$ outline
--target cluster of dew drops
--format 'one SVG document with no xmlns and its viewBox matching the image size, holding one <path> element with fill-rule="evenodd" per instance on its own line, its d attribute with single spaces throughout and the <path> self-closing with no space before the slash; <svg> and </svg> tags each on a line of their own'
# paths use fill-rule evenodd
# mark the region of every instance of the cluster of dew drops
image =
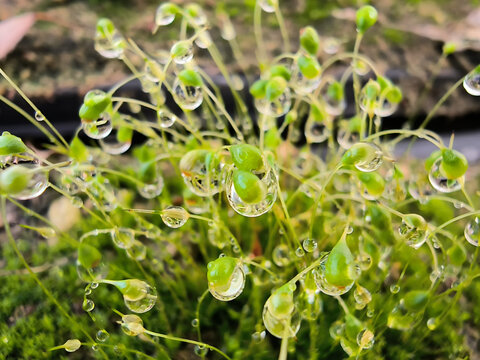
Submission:
<svg viewBox="0 0 480 360">
<path fill-rule="evenodd" d="M 307 77 L 299 70 L 298 57 L 280 57 L 280 65 L 290 70 L 291 79 L 274 101 L 259 97 L 254 100 L 257 111 L 264 118 L 262 132 L 275 128 L 277 119 L 290 117 L 294 121 L 298 114 L 292 109 L 295 99 L 310 100 L 309 94 L 316 93 L 322 100 L 319 112 L 322 121 L 308 117 L 303 133 L 308 144 L 325 143 L 334 136 L 340 150 L 348 152 L 358 148 L 367 154 L 353 161 L 354 169 L 360 174 L 352 185 L 349 173 L 339 171 L 332 183 L 338 193 L 358 192 L 362 203 L 375 202 L 383 196 L 395 200 L 409 195 L 421 203 L 438 192 L 447 194 L 461 189 L 465 179 L 447 179 L 442 171 L 442 158 L 435 159 L 426 178 L 399 179 L 394 176 L 395 169 L 379 142 L 358 143 L 364 136 L 353 120 L 342 117 L 346 107 L 343 84 L 331 76 L 320 73 L 313 77 Z M 277 338 L 292 338 L 298 333 L 302 320 L 316 320 L 324 305 L 319 293 L 337 298 L 353 289 L 353 297 L 356 311 L 365 309 L 367 319 L 372 319 L 376 314 L 370 291 L 359 284 L 361 274 L 372 266 L 372 256 L 362 249 L 355 257 L 346 244 L 341 250 L 339 245 L 330 252 L 324 252 L 318 241 L 305 234 L 294 251 L 284 241 L 273 248 L 270 260 L 266 259 L 259 265 L 268 273 L 287 268 L 296 261 L 316 264 L 299 278 L 282 286 L 280 276 L 253 276 L 254 284 L 261 284 L 270 281 L 277 287 L 265 304 L 262 316 L 265 329 Z M 213 43 L 207 28 L 207 19 L 200 7 L 192 5 L 183 9 L 166 2 L 158 7 L 155 17 L 156 28 L 172 24 L 177 16 L 185 16 L 195 33 L 192 37 L 176 42 L 169 51 L 146 56 L 138 46 L 132 44 L 114 27 L 107 33 L 98 30 L 95 39 L 95 48 L 103 57 L 128 61 L 129 52 L 144 57 L 144 66 L 138 78 L 155 114 L 155 121 L 148 120 L 141 126 L 167 132 L 180 125 L 193 132 L 200 132 L 202 121 L 193 111 L 212 101 L 213 97 L 201 84 L 189 85 L 174 75 L 184 69 L 195 69 L 194 48 L 209 49 Z M 234 179 L 232 164 L 224 161 L 225 155 L 212 167 L 206 167 L 206 153 L 198 149 L 183 154 L 179 167 L 184 183 L 190 194 L 185 200 L 185 207 L 171 205 L 158 212 L 165 225 L 173 229 L 182 228 L 188 220 L 210 212 L 209 198 L 224 191 L 229 204 L 236 213 L 246 217 L 257 217 L 269 212 L 282 195 L 279 191 L 279 169 L 266 151 L 261 154 L 263 164 L 252 173 L 259 181 L 261 198 L 246 202 Z M 107 167 L 112 157 L 123 154 L 131 148 L 133 131 L 125 131 L 125 124 L 130 124 L 130 129 L 141 130 L 135 116 L 141 112 L 136 101 L 117 100 L 128 103 L 131 115 L 121 113 L 116 106 L 104 110 L 97 119 L 82 122 L 81 127 L 85 135 L 99 144 L 100 148 L 89 148 L 90 154 L 86 162 L 63 167 L 59 181 L 61 188 L 75 207 L 84 208 L 82 193 L 89 192 L 99 210 L 110 212 L 118 207 L 118 189 L 96 168 Z M 151 226 L 136 230 L 120 226 L 88 232 L 81 237 L 77 268 L 79 277 L 86 282 L 82 310 L 91 313 L 96 307 L 91 295 L 98 286 L 113 286 L 120 292 L 129 311 L 139 314 L 146 313 L 153 308 L 157 299 L 156 289 L 144 281 L 136 279 L 111 280 L 107 278 L 109 268 L 94 245 L 98 236 L 108 236 L 114 245 L 136 261 L 144 261 L 148 248 L 138 239 L 159 237 L 159 230 Z M 209 271 L 225 264 L 233 264 L 225 283 L 212 277 L 207 284 L 211 295 L 221 301 L 232 301 L 243 292 L 248 275 L 254 274 L 248 259 L 239 257 L 241 250 L 239 242 L 217 217 L 209 220 L 208 240 L 222 251 L 231 247 L 234 258 L 222 254 L 208 266 Z M 370 327 L 348 312 L 346 317 L 331 324 L 329 331 L 332 338 L 339 341 L 343 349 L 350 355 L 373 347 L 375 335 Z M 25 190 L 11 197 L 22 201 L 40 196 L 48 186 L 48 170 L 42 171 L 40 161 L 29 153 L 21 157 L 2 157 L 0 162 L 4 167 L 14 163 L 37 169 Z M 414 249 L 419 249 L 428 239 L 436 249 L 441 246 L 423 217 L 416 213 L 403 217 L 397 235 Z M 371 101 L 368 84 L 360 91 L 359 104 L 362 114 L 372 112 L 376 117 L 376 124 L 396 110 L 398 102 L 388 100 L 388 96 Z M 417 322 L 419 314 L 405 295 L 388 316 L 388 327 L 406 331 Z M 135 182 L 139 195 L 147 200 L 156 199 L 164 190 L 164 181 L 160 166 L 155 166 L 152 177 Z M 305 177 L 313 171 L 333 171 L 327 165 L 307 151 L 301 151 L 293 163 L 291 171 Z M 121 327 L 126 334 L 136 336 L 145 331 L 141 317 L 132 314 L 122 316 Z M 335 276 L 329 272 L 333 255 L 348 262 L 347 282 L 331 283 Z M 480 97 L 480 65 L 465 77 L 463 85 L 468 94 Z M 480 235 L 480 217 L 474 217 L 465 225 L 464 236 L 471 245 L 478 246 Z M 301 185 L 299 190 L 314 201 L 324 182 L 314 177 Z M 385 167 L 383 188 L 378 194 L 367 175 Z M 184 115 L 176 114 L 166 107 L 162 85 L 166 86 Z M 235 30 L 227 18 L 221 26 L 221 35 L 227 42 L 236 38 Z M 368 73 L 369 65 L 357 59 L 350 70 L 362 77 Z M 275 12 L 278 4 L 270 0 L 259 0 L 260 8 L 267 13 Z M 332 38 L 324 41 L 324 52 L 331 54 L 339 51 L 339 45 Z M 264 328 L 257 326 L 251 340 L 258 344 L 267 337 Z M 74 338 L 62 346 L 68 352 L 76 351 L 82 344 Z M 100 344 L 108 340 L 109 333 L 102 328 L 95 336 Z M 213 123 L 213 131 L 224 132 L 228 125 L 217 119 Z M 347 225 L 343 240 L 355 233 L 357 225 Z M 445 271 L 442 264 L 431 276 L 432 281 L 439 279 Z M 426 325 L 431 331 L 438 326 L 438 318 L 429 318 Z M 295 127 L 288 139 L 294 143 L 302 134 Z M 197 344 L 194 353 L 203 357 L 209 349 Z M 387 254 L 380 258 L 378 266 L 384 269 L 389 266 Z M 90 96 L 104 97 L 114 95 L 94 89 Z M 252 130 L 252 124 L 239 124 L 244 133 L 240 139 Z M 401 289 L 397 282 L 390 285 L 390 294 L 398 294 Z M 363 208 L 365 222 L 372 223 L 372 216 Z M 34 117 L 39 122 L 45 122 L 45 116 L 38 111 Z M 54 236 L 51 231 L 38 228 L 44 237 Z M 354 340 L 347 332 L 346 328 L 357 328 Z M 279 229 L 280 238 L 288 236 L 289 229 Z M 178 146 L 180 141 L 173 136 L 171 147 Z M 199 318 L 192 321 L 192 327 L 199 327 Z M 455 208 L 464 208 L 463 203 L 457 202 Z M 289 310 L 278 309 L 279 302 Z M 297 282 L 301 283 L 302 291 L 297 291 Z M 236 81 L 238 91 L 244 86 Z M 165 73 L 167 67 L 174 70 Z M 97 343 L 91 348 L 98 350 Z"/>
</svg>

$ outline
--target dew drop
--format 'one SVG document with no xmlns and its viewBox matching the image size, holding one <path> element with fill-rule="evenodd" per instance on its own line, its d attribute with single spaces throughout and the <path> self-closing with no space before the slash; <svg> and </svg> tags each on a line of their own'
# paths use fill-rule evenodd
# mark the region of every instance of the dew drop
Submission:
<svg viewBox="0 0 480 360">
<path fill-rule="evenodd" d="M 302 247 L 298 247 L 295 251 L 296 256 L 299 257 L 303 257 L 305 254 L 305 252 L 303 248 Z"/>
<path fill-rule="evenodd" d="M 192 327 L 196 327 L 195 328 L 199 326 L 199 320 L 198 318 L 194 318 L 191 322 Z"/>
<path fill-rule="evenodd" d="M 337 340 L 340 338 L 343 333 L 345 329 L 345 323 L 344 323 L 341 321 L 338 320 L 333 323 L 332 324 L 329 329 L 329 333 L 332 338 L 332 339 Z"/>
<path fill-rule="evenodd" d="M 194 353 L 199 356 L 205 356 L 208 352 L 208 348 L 202 345 L 195 345 L 194 349 Z"/>
<path fill-rule="evenodd" d="M 155 24 L 158 26 L 165 26 L 170 24 L 174 21 L 175 17 L 175 14 L 171 12 L 171 5 L 169 4 L 162 4 L 157 8 L 155 16 Z"/>
<path fill-rule="evenodd" d="M 94 351 L 98 351 L 99 349 L 98 345 L 95 344 L 91 346 L 91 349 Z"/>
<path fill-rule="evenodd" d="M 130 336 L 136 336 L 143 333 L 145 330 L 143 326 L 143 322 L 141 318 L 137 315 L 129 314 L 130 315 L 126 315 L 122 316 L 121 328 L 124 333 Z"/>
<path fill-rule="evenodd" d="M 203 93 L 201 87 L 187 86 L 182 83 L 177 79 L 173 86 L 173 92 L 175 101 L 181 108 L 189 110 L 194 110 L 198 108 L 202 104 L 203 100 Z"/>
<path fill-rule="evenodd" d="M 91 289 L 95 289 L 98 288 L 99 284 L 100 283 L 94 282 L 93 282 L 90 284 L 91 288 Z"/>
<path fill-rule="evenodd" d="M 428 329 L 432 331 L 436 329 L 438 327 L 439 323 L 439 319 L 437 318 L 429 318 L 427 321 L 427 325 Z"/>
<path fill-rule="evenodd" d="M 480 66 L 478 66 L 464 78 L 463 85 L 466 91 L 471 95 L 476 96 L 480 96 Z"/>
<path fill-rule="evenodd" d="M 42 113 L 41 113 L 37 111 L 36 113 L 35 111 L 35 119 L 40 122 L 44 121 L 45 119 L 45 118 Z"/>
<path fill-rule="evenodd" d="M 358 333 L 357 336 L 356 340 L 359 347 L 363 349 L 370 349 L 374 344 L 374 333 L 367 329 L 364 329 Z"/>
<path fill-rule="evenodd" d="M 96 339 L 100 342 L 104 342 L 108 339 L 109 335 L 109 333 L 104 329 L 100 329 L 96 334 Z"/>
<path fill-rule="evenodd" d="M 313 239 L 308 238 L 304 240 L 302 244 L 305 251 L 310 253 L 315 251 L 316 250 L 318 245 L 317 241 Z"/>
<path fill-rule="evenodd" d="M 184 225 L 187 221 L 189 217 L 188 212 L 184 208 L 177 206 L 170 206 L 165 209 L 161 212 L 161 217 L 163 221 L 168 227 L 173 228 L 178 228 Z"/>
<path fill-rule="evenodd" d="M 65 350 L 68 352 L 74 352 L 80 348 L 81 344 L 81 342 L 77 339 L 69 339 L 71 340 L 67 340 L 64 345 L 63 344 Z"/>
<path fill-rule="evenodd" d="M 272 259 L 275 264 L 280 267 L 283 267 L 289 265 L 291 261 L 290 256 L 290 252 L 288 246 L 284 244 L 279 244 L 281 245 L 276 246 L 273 251 L 272 254 Z"/>
<path fill-rule="evenodd" d="M 266 332 L 265 331 L 259 332 L 257 331 L 252 334 L 252 339 L 254 343 L 260 343 L 264 340 L 266 336 Z"/>
<path fill-rule="evenodd" d="M 432 166 L 428 175 L 429 180 L 433 188 L 440 192 L 445 193 L 449 193 L 457 191 L 461 189 L 463 176 L 458 179 L 449 179 L 445 176 L 441 170 L 442 157 L 439 157 Z"/>
<path fill-rule="evenodd" d="M 157 112 L 157 117 L 159 124 L 162 128 L 168 128 L 172 126 L 177 120 L 176 116 L 170 112 L 164 109 L 159 109 Z"/>
<path fill-rule="evenodd" d="M 466 226 L 465 225 L 464 235 L 467 241 L 471 244 L 475 246 L 479 246 L 480 236 L 480 219 L 479 217 L 475 217 L 475 218 L 468 222 Z"/>
<path fill-rule="evenodd" d="M 126 228 L 117 228 L 112 231 L 111 235 L 113 241 L 116 246 L 123 249 L 127 249 L 133 246 L 135 239 L 135 235 L 133 230 Z"/>
<path fill-rule="evenodd" d="M 359 285 L 358 285 L 354 291 L 354 297 L 356 304 L 356 309 L 360 310 L 364 308 L 367 304 L 371 302 L 372 298 L 371 293 L 365 288 Z"/>
<path fill-rule="evenodd" d="M 94 308 L 95 307 L 95 303 L 90 299 L 85 298 L 82 305 L 83 310 L 87 312 L 91 312 Z"/>
<path fill-rule="evenodd" d="M 390 292 L 393 294 L 397 294 L 400 290 L 400 286 L 396 284 L 392 284 L 390 287 Z"/>
<path fill-rule="evenodd" d="M 259 0 L 259 4 L 263 11 L 264 11 L 268 13 L 272 13 L 275 11 L 276 3 L 277 5 L 277 0 Z"/>
</svg>

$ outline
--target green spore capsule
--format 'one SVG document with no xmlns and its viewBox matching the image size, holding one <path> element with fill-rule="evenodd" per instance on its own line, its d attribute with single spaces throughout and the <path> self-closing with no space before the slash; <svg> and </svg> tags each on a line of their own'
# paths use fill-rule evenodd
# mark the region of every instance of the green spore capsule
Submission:
<svg viewBox="0 0 480 360">
<path fill-rule="evenodd" d="M 209 291 L 216 299 L 223 301 L 231 301 L 240 295 L 243 290 L 245 283 L 245 275 L 241 263 L 238 259 L 232 257 L 224 256 L 212 261 L 207 264 L 207 276 Z"/>
<path fill-rule="evenodd" d="M 385 189 L 385 181 L 381 175 L 375 172 L 362 172 L 357 174 L 358 179 L 362 182 L 366 189 L 369 195 L 373 196 L 374 198 L 378 197 L 382 195 Z"/>
<path fill-rule="evenodd" d="M 363 172 L 372 172 L 376 170 L 380 167 L 383 162 L 383 153 L 379 147 L 371 143 L 361 142 L 355 144 L 348 149 L 342 157 L 342 161 L 343 165 L 354 165 L 357 169 Z"/>
<path fill-rule="evenodd" d="M 232 157 L 232 161 L 239 170 L 248 171 L 260 171 L 264 166 L 264 164 L 261 152 L 258 148 L 252 145 L 246 144 L 242 144 L 240 145 L 232 145 L 229 149 L 230 153 Z"/>
<path fill-rule="evenodd" d="M 275 65 L 271 67 L 269 72 L 270 74 L 270 78 L 272 78 L 278 76 L 282 77 L 287 81 L 289 81 L 291 77 L 291 74 L 289 70 L 283 65 Z"/>
<path fill-rule="evenodd" d="M 357 10 L 356 17 L 357 30 L 361 34 L 365 33 L 366 31 L 376 23 L 378 17 L 378 13 L 374 6 L 366 5 Z"/>
<path fill-rule="evenodd" d="M 21 139 L 21 138 L 13 135 L 6 131 L 4 131 L 0 137 L 0 156 L 3 156 L 17 154 L 27 151 L 28 149 Z"/>
<path fill-rule="evenodd" d="M 74 352 L 78 350 L 81 346 L 81 342 L 77 339 L 72 339 L 68 340 L 64 343 L 63 348 L 68 352 Z"/>
<path fill-rule="evenodd" d="M 0 193 L 7 195 L 13 195 L 21 193 L 22 191 L 26 189 L 33 175 L 32 171 L 28 168 L 21 165 L 13 165 L 0 172 Z"/>
<path fill-rule="evenodd" d="M 266 86 L 269 80 L 261 79 L 256 81 L 251 85 L 249 92 L 255 98 L 260 99 L 265 98 L 266 94 Z"/>
<path fill-rule="evenodd" d="M 249 172 L 241 170 L 234 170 L 233 175 L 233 184 L 236 192 L 242 201 L 246 203 L 251 204 L 257 203 L 263 200 L 265 196 L 266 192 L 266 187 L 264 183 L 255 175 Z"/>
<path fill-rule="evenodd" d="M 284 78 L 280 76 L 276 76 L 271 79 L 267 82 L 265 90 L 266 98 L 270 101 L 274 101 L 280 97 L 283 93 L 287 87 L 287 83 L 285 79 Z"/>
<path fill-rule="evenodd" d="M 342 237 L 329 254 L 325 266 L 325 279 L 331 284 L 337 286 L 346 286 L 352 283 L 352 269 L 354 265 L 354 258 L 346 242 L 345 237 Z"/>
<path fill-rule="evenodd" d="M 285 284 L 274 292 L 270 297 L 268 301 L 269 310 L 275 317 L 279 318 L 283 318 L 290 317 L 295 307 L 293 299 L 293 290 L 290 288 L 290 284 Z"/>
<path fill-rule="evenodd" d="M 101 18 L 97 21 L 96 28 L 97 33 L 104 37 L 107 37 L 112 36 L 115 30 L 115 27 L 113 23 L 110 19 L 106 18 Z"/>
<path fill-rule="evenodd" d="M 468 168 L 468 162 L 465 156 L 459 152 L 455 150 L 449 149 L 444 149 L 441 151 L 442 155 L 442 161 L 440 167 L 441 170 L 449 180 L 461 178 L 464 175 Z"/>
<path fill-rule="evenodd" d="M 178 75 L 179 80 L 186 86 L 188 86 L 201 87 L 203 83 L 201 76 L 196 72 L 190 69 L 186 69 L 181 71 Z"/>
<path fill-rule="evenodd" d="M 127 280 L 102 280 L 103 283 L 114 285 L 122 294 L 124 299 L 125 305 L 132 311 L 136 313 L 144 313 L 153 308 L 157 299 L 157 295 L 155 289 L 153 288 L 145 282 L 137 279 L 129 279 Z"/>
<path fill-rule="evenodd" d="M 131 336 L 137 336 L 145 332 L 142 319 L 139 316 L 131 314 L 126 315 L 122 316 L 121 326 L 122 330 L 126 335 Z"/>
<path fill-rule="evenodd" d="M 309 26 L 305 27 L 300 30 L 300 44 L 302 48 L 310 54 L 315 56 L 318 53 L 320 41 L 319 36 L 317 32 L 313 27 Z"/>
<path fill-rule="evenodd" d="M 304 76 L 308 79 L 313 79 L 320 75 L 320 66 L 317 60 L 314 58 L 310 56 L 305 56 L 303 55 L 298 58 L 297 63 L 301 73 Z"/>
<path fill-rule="evenodd" d="M 111 104 L 111 96 L 100 90 L 92 90 L 87 93 L 84 98 L 84 102 L 80 108 L 79 113 L 79 117 L 84 121 L 89 122 L 94 121 L 100 118 L 102 113 L 106 111 Z"/>
</svg>

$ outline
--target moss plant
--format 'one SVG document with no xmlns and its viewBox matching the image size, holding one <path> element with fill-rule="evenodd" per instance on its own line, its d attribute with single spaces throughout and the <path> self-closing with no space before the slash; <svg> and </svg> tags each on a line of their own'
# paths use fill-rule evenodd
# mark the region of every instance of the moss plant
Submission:
<svg viewBox="0 0 480 360">
<path fill-rule="evenodd" d="M 303 28 L 299 35 L 300 48 L 293 50 L 277 0 L 257 0 L 254 11 L 254 31 L 258 47 L 259 77 L 249 79 L 249 90 L 226 68 L 216 43 L 211 40 L 209 23 L 200 6 L 163 3 L 155 14 L 156 31 L 179 24 L 179 38 L 164 55 L 146 53 L 134 41 L 122 35 L 109 19 L 99 19 L 94 44 L 101 55 L 123 61 L 133 74 L 106 92 L 94 89 L 87 93 L 79 112 L 79 132 L 69 143 L 0 68 L 0 73 L 33 109 L 34 117 L 0 97 L 48 136 L 53 154 L 46 158 L 9 132 L 0 135 L 0 205 L 7 241 L 1 245 L 5 264 L 0 291 L 0 357 L 20 359 L 64 358 L 69 351 L 73 358 L 145 358 L 304 359 L 361 358 L 373 359 L 468 358 L 468 329 L 479 325 L 478 296 L 480 221 L 478 194 L 467 190 L 473 181 L 465 156 L 424 126 L 461 83 L 470 95 L 480 96 L 478 67 L 456 83 L 428 115 L 420 130 L 382 130 L 382 120 L 392 114 L 402 101 L 402 91 L 376 69 L 374 61 L 360 51 L 361 39 L 376 26 L 377 12 L 371 5 L 357 10 L 358 33 L 353 51 L 339 54 L 320 64 L 317 58 L 321 40 L 313 26 Z M 409 137 L 432 143 L 437 149 L 423 165 L 405 155 L 394 159 L 395 144 Z M 210 74 L 196 65 L 195 54 L 200 48 L 207 52 L 230 88 L 234 110 L 230 110 Z M 274 16 L 281 30 L 285 51 L 272 59 L 264 46 L 262 18 Z M 138 80 L 150 101 L 120 96 L 117 91 L 131 81 Z M 47 217 L 24 201 L 42 196 L 56 197 Z M 345 86 L 352 75 L 356 114 L 345 118 Z M 344 75 L 335 80 L 329 72 L 338 61 L 347 65 Z M 253 54 L 239 54 L 234 35 L 228 41 L 238 61 Z M 166 106 L 167 93 L 173 98 L 176 108 Z M 22 223 L 21 231 L 11 220 L 10 212 Z M 143 143 L 133 142 L 134 132 L 143 135 Z M 324 144 L 322 153 L 316 145 Z"/>
</svg>

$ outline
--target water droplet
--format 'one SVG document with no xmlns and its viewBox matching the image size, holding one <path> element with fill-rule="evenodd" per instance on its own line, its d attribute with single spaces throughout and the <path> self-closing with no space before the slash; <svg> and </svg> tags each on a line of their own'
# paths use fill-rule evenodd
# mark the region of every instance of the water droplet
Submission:
<svg viewBox="0 0 480 360">
<path fill-rule="evenodd" d="M 297 333 L 299 331 L 301 319 L 299 312 L 294 308 L 291 313 L 286 316 L 278 317 L 274 315 L 270 309 L 270 302 L 271 296 L 265 303 L 262 316 L 264 325 L 267 330 L 274 336 L 278 338 L 286 338 L 294 337 Z"/>
<path fill-rule="evenodd" d="M 277 5 L 277 0 L 258 0 L 259 4 L 263 11 L 268 12 L 266 13 L 271 13 L 275 12 L 275 8 Z"/>
<path fill-rule="evenodd" d="M 438 191 L 445 193 L 449 193 L 460 190 L 462 186 L 461 184 L 464 176 L 458 179 L 448 179 L 443 173 L 441 169 L 442 157 L 439 157 L 432 166 L 428 175 L 429 180 L 432 186 Z"/>
<path fill-rule="evenodd" d="M 175 115 L 167 110 L 163 109 L 159 109 L 157 112 L 157 117 L 159 124 L 162 128 L 168 128 L 170 127 L 176 122 L 177 118 Z"/>
<path fill-rule="evenodd" d="M 331 296 L 341 295 L 344 294 L 350 290 L 354 284 L 353 279 L 348 285 L 344 286 L 337 286 L 329 283 L 326 278 L 325 271 L 325 267 L 328 257 L 328 253 L 323 255 L 319 265 L 313 273 L 315 282 L 319 290 L 325 294 Z M 355 266 L 351 266 L 352 270 L 350 276 L 357 276 L 361 271 L 359 266 L 356 266 L 357 269 L 354 270 Z"/>
<path fill-rule="evenodd" d="M 330 134 L 330 130 L 323 121 L 318 121 L 311 118 L 306 121 L 305 127 L 305 136 L 308 143 L 321 143 L 327 140 Z"/>
<path fill-rule="evenodd" d="M 101 114 L 99 119 L 92 121 L 86 121 L 82 120 L 82 129 L 85 134 L 89 137 L 93 139 L 102 139 L 106 137 L 111 133 L 113 128 L 112 125 L 110 114 L 106 112 Z"/>
<path fill-rule="evenodd" d="M 85 288 L 85 296 L 87 296 L 91 294 L 92 292 L 92 290 L 90 284 L 88 284 Z"/>
<path fill-rule="evenodd" d="M 193 59 L 193 47 L 191 42 L 186 40 L 182 41 L 180 41 L 173 45 L 171 52 L 172 53 L 174 62 L 181 65 L 185 64 L 189 62 Z"/>
<path fill-rule="evenodd" d="M 375 312 L 373 308 L 371 310 L 370 307 L 367 311 L 367 317 L 372 318 L 374 316 Z"/>
<path fill-rule="evenodd" d="M 157 299 L 157 294 L 155 289 L 145 282 L 140 280 L 134 279 L 129 280 L 125 280 L 112 283 L 122 292 L 125 304 L 130 311 L 137 313 L 144 313 L 148 311 L 153 308 Z"/>
<path fill-rule="evenodd" d="M 480 236 L 480 219 L 479 217 L 475 217 L 475 218 L 469 221 L 466 226 L 464 231 L 464 235 L 467 241 L 471 244 L 475 246 L 479 246 Z"/>
<path fill-rule="evenodd" d="M 104 329 L 100 329 L 96 334 L 96 339 L 100 342 L 104 342 L 108 339 L 109 335 L 109 333 Z"/>
<path fill-rule="evenodd" d="M 102 56 L 108 58 L 119 58 L 123 56 L 125 47 L 127 46 L 125 39 L 117 30 L 115 30 L 107 35 L 97 31 L 94 40 L 94 47 L 97 52 Z"/>
<path fill-rule="evenodd" d="M 460 209 L 464 207 L 464 204 L 462 202 L 456 201 L 454 202 L 454 206 L 456 209 Z"/>
<path fill-rule="evenodd" d="M 366 271 L 367 270 L 371 267 L 372 263 L 372 259 L 370 255 L 364 252 L 361 252 L 358 257 L 357 262 L 359 265 L 362 271 Z"/>
<path fill-rule="evenodd" d="M 390 287 L 390 292 L 393 294 L 397 294 L 400 290 L 400 286 L 396 284 L 392 284 Z"/>
<path fill-rule="evenodd" d="M 10 195 L 13 198 L 20 200 L 28 200 L 41 196 L 48 186 L 48 172 L 42 171 L 42 167 L 38 164 L 34 162 L 30 162 L 28 163 L 20 163 L 14 164 L 2 171 L 16 171 L 15 167 L 22 170 L 26 169 L 31 174 L 26 184 L 25 183 L 23 189 Z"/>
<path fill-rule="evenodd" d="M 94 282 L 93 281 L 90 285 L 92 289 L 94 289 L 98 288 L 99 284 L 100 283 Z"/>
<path fill-rule="evenodd" d="M 126 249 L 126 252 L 128 256 L 132 259 L 139 261 L 141 261 L 145 259 L 147 250 L 146 246 L 144 244 L 137 240 L 135 240 L 132 245 L 132 246 Z"/>
<path fill-rule="evenodd" d="M 65 342 L 63 346 L 64 346 L 64 349 L 68 352 L 73 352 L 77 351 L 80 347 L 81 346 L 81 342 L 77 339 L 70 339 Z"/>
<path fill-rule="evenodd" d="M 294 63 L 291 69 L 291 74 L 290 85 L 296 94 L 303 95 L 311 94 L 315 90 L 317 89 L 321 81 L 321 76 L 319 75 L 313 78 L 308 78 L 304 76 L 300 70 L 298 65 Z"/>
<path fill-rule="evenodd" d="M 135 238 L 135 234 L 133 230 L 126 228 L 115 228 L 111 233 L 112 239 L 115 245 L 120 248 L 125 249 L 127 249 L 134 245 Z"/>
<path fill-rule="evenodd" d="M 199 356 L 205 356 L 208 352 L 208 348 L 202 345 L 195 345 L 194 350 L 195 354 Z"/>
<path fill-rule="evenodd" d="M 35 111 L 35 119 L 40 122 L 44 121 L 45 119 L 45 118 L 42 113 L 41 113 L 37 111 L 36 113 Z"/>
<path fill-rule="evenodd" d="M 353 66 L 353 70 L 360 76 L 362 76 L 366 75 L 369 71 L 370 69 L 367 63 L 361 60 L 357 59 L 352 65 Z"/>
<path fill-rule="evenodd" d="M 184 225 L 187 221 L 189 217 L 188 212 L 184 208 L 177 206 L 170 206 L 165 209 L 161 212 L 161 217 L 163 221 L 168 227 L 173 228 L 178 228 Z"/>
<path fill-rule="evenodd" d="M 99 349 L 98 345 L 95 344 L 91 346 L 91 349 L 94 351 L 98 351 Z"/>
<path fill-rule="evenodd" d="M 420 215 L 414 214 L 409 214 L 402 220 L 402 224 L 399 228 L 399 232 L 402 237 L 407 244 L 408 245 L 415 249 L 420 248 L 425 242 L 427 238 L 427 232 L 426 230 L 427 226 L 425 220 Z"/>
<path fill-rule="evenodd" d="M 361 143 L 368 145 L 368 150 L 365 155 L 362 159 L 354 163 L 354 165 L 359 171 L 366 172 L 372 172 L 378 169 L 382 165 L 383 161 L 383 153 L 381 149 L 376 145 L 372 143 Z"/>
<path fill-rule="evenodd" d="M 339 320 L 338 320 L 334 322 L 333 322 L 329 329 L 329 333 L 332 338 L 332 339 L 337 340 L 341 337 L 345 329 L 345 323 Z"/>
<path fill-rule="evenodd" d="M 199 319 L 195 318 L 194 318 L 191 323 L 192 326 L 196 328 L 197 327 L 199 326 Z"/>
<path fill-rule="evenodd" d="M 203 93 L 201 87 L 187 86 L 182 83 L 177 79 L 174 84 L 173 88 L 173 92 L 175 101 L 181 108 L 189 110 L 194 110 L 198 108 L 202 104 L 203 100 Z"/>
<path fill-rule="evenodd" d="M 429 318 L 427 321 L 427 325 L 428 329 L 432 331 L 436 329 L 438 326 L 440 322 L 438 318 Z"/>
<path fill-rule="evenodd" d="M 363 309 L 372 299 L 372 297 L 369 291 L 365 288 L 359 285 L 358 284 L 354 291 L 354 297 L 356 304 L 356 309 L 359 310 Z"/>
<path fill-rule="evenodd" d="M 290 253 L 289 250 L 288 246 L 284 244 L 280 244 L 273 249 L 272 255 L 272 259 L 275 264 L 280 267 L 283 267 L 289 265 L 291 261 L 289 253 Z"/>
<path fill-rule="evenodd" d="M 212 166 L 211 169 L 207 167 L 207 159 L 212 153 L 205 150 L 193 150 L 185 154 L 182 158 L 179 165 L 183 180 L 191 192 L 196 195 L 202 197 L 210 196 L 216 194 L 223 188 L 222 165 L 221 163 L 216 166 Z"/>
<path fill-rule="evenodd" d="M 195 43 L 199 48 L 206 49 L 211 46 L 212 42 L 212 39 L 208 31 L 203 31 L 203 32 L 199 34 L 197 38 L 195 39 Z"/>
<path fill-rule="evenodd" d="M 87 312 L 91 312 L 94 308 L 95 307 L 95 303 L 90 299 L 85 298 L 82 305 L 83 310 Z"/>
<path fill-rule="evenodd" d="M 275 117 L 279 117 L 284 115 L 290 110 L 291 106 L 291 101 L 292 97 L 290 89 L 286 88 L 282 94 L 278 98 L 273 101 L 269 101 L 267 98 L 259 99 L 255 99 L 255 106 L 258 111 L 263 114 L 268 116 Z"/>
<path fill-rule="evenodd" d="M 260 343 L 264 340 L 266 336 L 266 332 L 265 331 L 257 332 L 259 331 L 252 333 L 252 339 L 254 343 Z"/>
<path fill-rule="evenodd" d="M 126 315 L 122 316 L 121 328 L 124 333 L 130 336 L 136 336 L 144 332 L 145 330 L 143 326 L 143 322 L 141 318 L 137 315 L 129 314 L 130 315 Z"/>
<path fill-rule="evenodd" d="M 303 257 L 305 254 L 305 252 L 303 248 L 302 247 L 298 247 L 295 251 L 296 256 L 299 257 Z"/>
<path fill-rule="evenodd" d="M 277 197 L 277 179 L 272 169 L 268 169 L 265 173 L 257 174 L 260 180 L 265 186 L 266 190 L 262 200 L 257 203 L 246 203 L 240 198 L 235 189 L 233 181 L 233 170 L 229 175 L 226 181 L 226 192 L 229 203 L 234 210 L 239 214 L 248 217 L 256 217 L 262 215 L 270 210 L 275 202 Z"/>
<path fill-rule="evenodd" d="M 171 4 L 165 3 L 167 4 L 161 4 L 157 9 L 155 15 L 155 24 L 158 26 L 165 26 L 170 24 L 174 21 L 175 17 L 175 12 L 174 14 L 171 10 L 172 8 Z"/>
<path fill-rule="evenodd" d="M 107 136 L 100 139 L 99 143 L 102 149 L 108 154 L 115 155 L 119 155 L 125 153 L 131 146 L 132 141 L 133 131 L 128 134 L 123 130 L 131 130 L 126 128 L 113 128 L 111 132 Z M 125 118 L 128 116 L 122 116 Z"/>
<path fill-rule="evenodd" d="M 346 234 L 352 234 L 354 230 L 355 229 L 351 226 L 348 226 L 347 231 L 346 229 Z"/>
<path fill-rule="evenodd" d="M 305 251 L 310 253 L 315 251 L 317 249 L 318 243 L 317 241 L 313 239 L 308 238 L 304 240 L 302 245 Z"/>
<path fill-rule="evenodd" d="M 471 95 L 476 96 L 480 96 L 480 67 L 478 66 L 464 78 L 463 85 L 466 91 Z"/>
<path fill-rule="evenodd" d="M 215 287 L 210 283 L 208 284 L 210 293 L 217 299 L 224 301 L 230 301 L 234 299 L 239 296 L 242 292 L 244 288 L 246 279 L 242 264 L 238 263 L 233 272 L 226 286 L 221 288 Z"/>
<path fill-rule="evenodd" d="M 367 329 L 364 329 L 358 333 L 357 336 L 356 340 L 358 345 L 361 349 L 370 349 L 374 344 L 374 333 Z"/>
</svg>

